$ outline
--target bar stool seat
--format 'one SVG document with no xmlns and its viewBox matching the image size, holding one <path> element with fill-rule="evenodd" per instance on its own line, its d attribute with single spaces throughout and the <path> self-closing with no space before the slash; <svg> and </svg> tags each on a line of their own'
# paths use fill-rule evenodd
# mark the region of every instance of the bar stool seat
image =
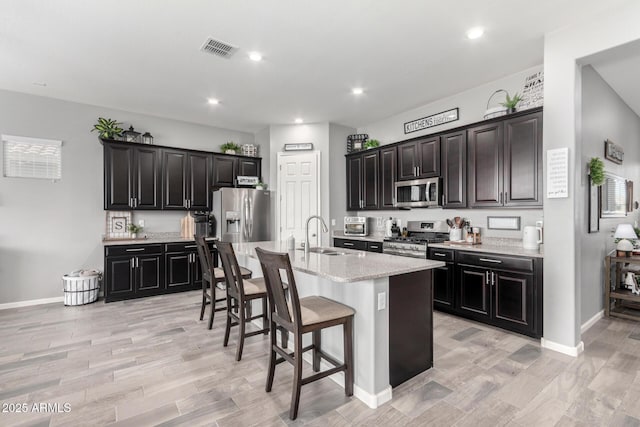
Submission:
<svg viewBox="0 0 640 427">
<path fill-rule="evenodd" d="M 224 269 L 219 267 L 215 267 L 214 270 L 215 281 L 218 282 L 224 282 L 225 280 L 225 276 Z M 243 267 L 240 267 L 240 269 L 243 279 L 247 279 L 251 278 L 252 274 L 252 271 Z"/>
<path fill-rule="evenodd" d="M 307 296 L 309 297 L 300 298 L 301 318 L 303 329 L 303 333 L 306 332 L 307 327 L 315 324 L 341 320 L 337 323 L 342 323 L 342 319 L 349 316 L 353 316 L 356 312 L 352 308 L 332 300 L 319 296 Z"/>
</svg>

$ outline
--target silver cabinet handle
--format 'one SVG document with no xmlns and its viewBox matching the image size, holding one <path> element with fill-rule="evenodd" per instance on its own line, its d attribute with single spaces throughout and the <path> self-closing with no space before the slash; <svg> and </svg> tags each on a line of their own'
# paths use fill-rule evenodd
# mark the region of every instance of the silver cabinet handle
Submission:
<svg viewBox="0 0 640 427">
<path fill-rule="evenodd" d="M 137 257 L 135 257 L 135 267 L 138 268 L 139 268 L 139 258 Z"/>
<path fill-rule="evenodd" d="M 344 242 L 343 245 L 346 246 L 354 246 L 354 244 L 349 242 Z"/>
<path fill-rule="evenodd" d="M 133 198 L 130 198 L 129 201 L 129 207 L 133 208 Z"/>
<path fill-rule="evenodd" d="M 491 285 L 494 286 L 495 284 L 495 273 L 493 272 L 491 272 Z"/>
<path fill-rule="evenodd" d="M 379 249 L 379 246 L 375 245 L 370 245 L 370 248 L 373 249 Z"/>
<path fill-rule="evenodd" d="M 500 260 L 485 258 L 480 258 L 479 260 L 481 261 L 493 263 L 500 264 L 503 262 Z"/>
<path fill-rule="evenodd" d="M 192 206 L 192 200 L 190 199 L 188 199 L 188 207 L 191 208 Z"/>
<path fill-rule="evenodd" d="M 143 251 L 146 249 L 144 248 L 136 248 L 134 249 L 126 249 L 126 252 L 136 252 Z"/>
<path fill-rule="evenodd" d="M 130 259 L 131 263 L 130 261 L 131 267 L 131 269 L 134 269 L 135 267 L 135 257 L 133 257 Z"/>
<path fill-rule="evenodd" d="M 445 257 L 446 255 L 447 254 L 441 253 L 436 253 L 434 252 L 433 254 L 434 256 Z"/>
<path fill-rule="evenodd" d="M 485 270 L 486 283 L 489 284 L 490 284 L 489 273 L 488 269 L 486 272 Z"/>
<path fill-rule="evenodd" d="M 416 166 L 417 174 L 418 177 L 420 174 L 420 166 Z"/>
<path fill-rule="evenodd" d="M 184 247 L 186 249 L 194 248 L 197 248 L 197 245 L 189 245 Z"/>
</svg>

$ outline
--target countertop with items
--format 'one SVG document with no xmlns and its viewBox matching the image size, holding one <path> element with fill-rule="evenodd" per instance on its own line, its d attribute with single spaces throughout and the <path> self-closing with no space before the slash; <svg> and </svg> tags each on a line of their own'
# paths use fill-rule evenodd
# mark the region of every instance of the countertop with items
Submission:
<svg viewBox="0 0 640 427">
<path fill-rule="evenodd" d="M 159 233 L 157 234 L 149 234 L 148 237 L 143 238 L 131 239 L 103 240 L 103 246 L 133 245 L 138 244 L 152 244 L 175 243 L 182 243 L 195 242 L 194 238 L 187 238 L 181 237 L 179 233 Z M 209 237 L 204 239 L 209 242 L 217 240 L 217 238 Z"/>
<path fill-rule="evenodd" d="M 524 249 L 522 245 L 522 240 L 518 239 L 498 238 L 484 238 L 480 244 L 472 245 L 461 242 L 459 243 L 446 241 L 442 243 L 431 243 L 427 246 L 431 248 L 442 248 L 478 252 L 492 253 L 504 255 L 523 256 L 538 258 L 544 258 L 543 246 L 541 245 L 539 250 Z"/>
<path fill-rule="evenodd" d="M 307 254 L 299 248 L 289 252 L 292 268 L 298 271 L 326 278 L 338 283 L 348 283 L 387 277 L 436 268 L 446 265 L 443 262 L 425 259 L 418 259 L 340 248 L 326 248 L 331 251 L 337 252 L 341 255 L 330 255 L 311 252 Z M 257 259 L 255 248 L 259 247 L 269 251 L 282 252 L 287 252 L 287 241 L 268 241 L 266 242 L 254 242 L 233 244 L 237 256 L 246 256 Z"/>
<path fill-rule="evenodd" d="M 381 243 L 384 239 L 384 235 L 377 235 L 359 236 L 345 235 L 343 231 L 337 230 L 333 232 L 332 238 L 336 238 L 352 240 L 357 240 L 373 242 Z"/>
</svg>

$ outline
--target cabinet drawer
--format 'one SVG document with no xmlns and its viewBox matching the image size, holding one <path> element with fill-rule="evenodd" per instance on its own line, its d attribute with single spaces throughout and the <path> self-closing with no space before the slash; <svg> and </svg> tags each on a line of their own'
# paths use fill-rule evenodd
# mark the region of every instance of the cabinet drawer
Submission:
<svg viewBox="0 0 640 427">
<path fill-rule="evenodd" d="M 367 251 L 372 252 L 382 253 L 382 242 L 367 242 Z"/>
<path fill-rule="evenodd" d="M 180 252 L 193 251 L 197 250 L 197 246 L 195 242 L 185 242 L 183 243 L 169 243 L 165 244 L 165 252 Z"/>
<path fill-rule="evenodd" d="M 367 250 L 367 241 L 356 240 L 340 239 L 336 238 L 334 241 L 334 246 L 336 247 L 352 249 L 361 250 Z"/>
<path fill-rule="evenodd" d="M 448 262 L 454 262 L 454 250 L 449 249 L 433 248 L 428 248 L 428 259 L 437 260 Z"/>
<path fill-rule="evenodd" d="M 109 257 L 114 256 L 136 255 L 149 254 L 161 254 L 163 248 L 161 244 L 148 244 L 146 245 L 133 245 L 113 246 L 109 246 L 105 247 L 105 256 Z"/>
<path fill-rule="evenodd" d="M 532 258 L 506 256 L 487 253 L 478 253 L 462 252 L 462 251 L 458 253 L 457 263 L 468 264 L 485 267 L 490 269 L 513 270 L 532 272 L 534 263 Z"/>
</svg>

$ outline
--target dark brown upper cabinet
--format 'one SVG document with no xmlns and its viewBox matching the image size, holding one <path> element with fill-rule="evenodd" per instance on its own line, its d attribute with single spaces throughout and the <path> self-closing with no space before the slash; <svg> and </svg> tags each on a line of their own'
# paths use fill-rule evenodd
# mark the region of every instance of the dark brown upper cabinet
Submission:
<svg viewBox="0 0 640 427">
<path fill-rule="evenodd" d="M 414 179 L 440 176 L 440 139 L 438 136 L 430 137 L 409 142 L 398 145 L 398 167 L 397 180 L 409 180 Z"/>
<path fill-rule="evenodd" d="M 467 206 L 467 133 L 464 129 L 463 130 L 447 134 L 441 136 L 442 173 L 443 181 L 443 199 L 442 204 L 444 208 L 463 208 Z"/>
<path fill-rule="evenodd" d="M 494 207 L 503 205 L 503 122 L 496 122 L 475 127 L 468 130 L 468 163 L 469 207 Z"/>
<path fill-rule="evenodd" d="M 161 209 L 160 174 L 160 150 L 154 147 L 144 146 L 133 146 L 128 144 L 106 143 L 104 147 L 104 210 L 156 210 Z"/>
<path fill-rule="evenodd" d="M 213 159 L 213 170 L 214 174 L 213 181 L 214 188 L 227 187 L 236 187 L 236 176 L 254 176 L 261 177 L 261 159 L 219 154 L 214 154 Z"/>
<path fill-rule="evenodd" d="M 504 206 L 542 206 L 542 112 L 533 114 L 504 121 Z"/>
<path fill-rule="evenodd" d="M 380 151 L 376 150 L 347 158 L 347 210 L 353 211 L 378 209 L 379 205 L 379 181 L 380 177 L 379 158 Z"/>
<path fill-rule="evenodd" d="M 379 207 L 382 209 L 391 209 L 395 207 L 395 188 L 397 164 L 397 147 L 393 146 L 394 147 L 383 148 L 379 151 L 380 161 L 380 178 L 379 182 L 380 192 Z"/>
<path fill-rule="evenodd" d="M 536 112 L 531 114 L 475 127 L 468 130 L 468 194 L 470 207 L 533 207 L 542 205 L 542 112 Z"/>
<path fill-rule="evenodd" d="M 163 209 L 170 209 L 207 210 L 211 209 L 211 156 L 205 153 L 189 152 L 182 150 L 163 150 Z"/>
</svg>

